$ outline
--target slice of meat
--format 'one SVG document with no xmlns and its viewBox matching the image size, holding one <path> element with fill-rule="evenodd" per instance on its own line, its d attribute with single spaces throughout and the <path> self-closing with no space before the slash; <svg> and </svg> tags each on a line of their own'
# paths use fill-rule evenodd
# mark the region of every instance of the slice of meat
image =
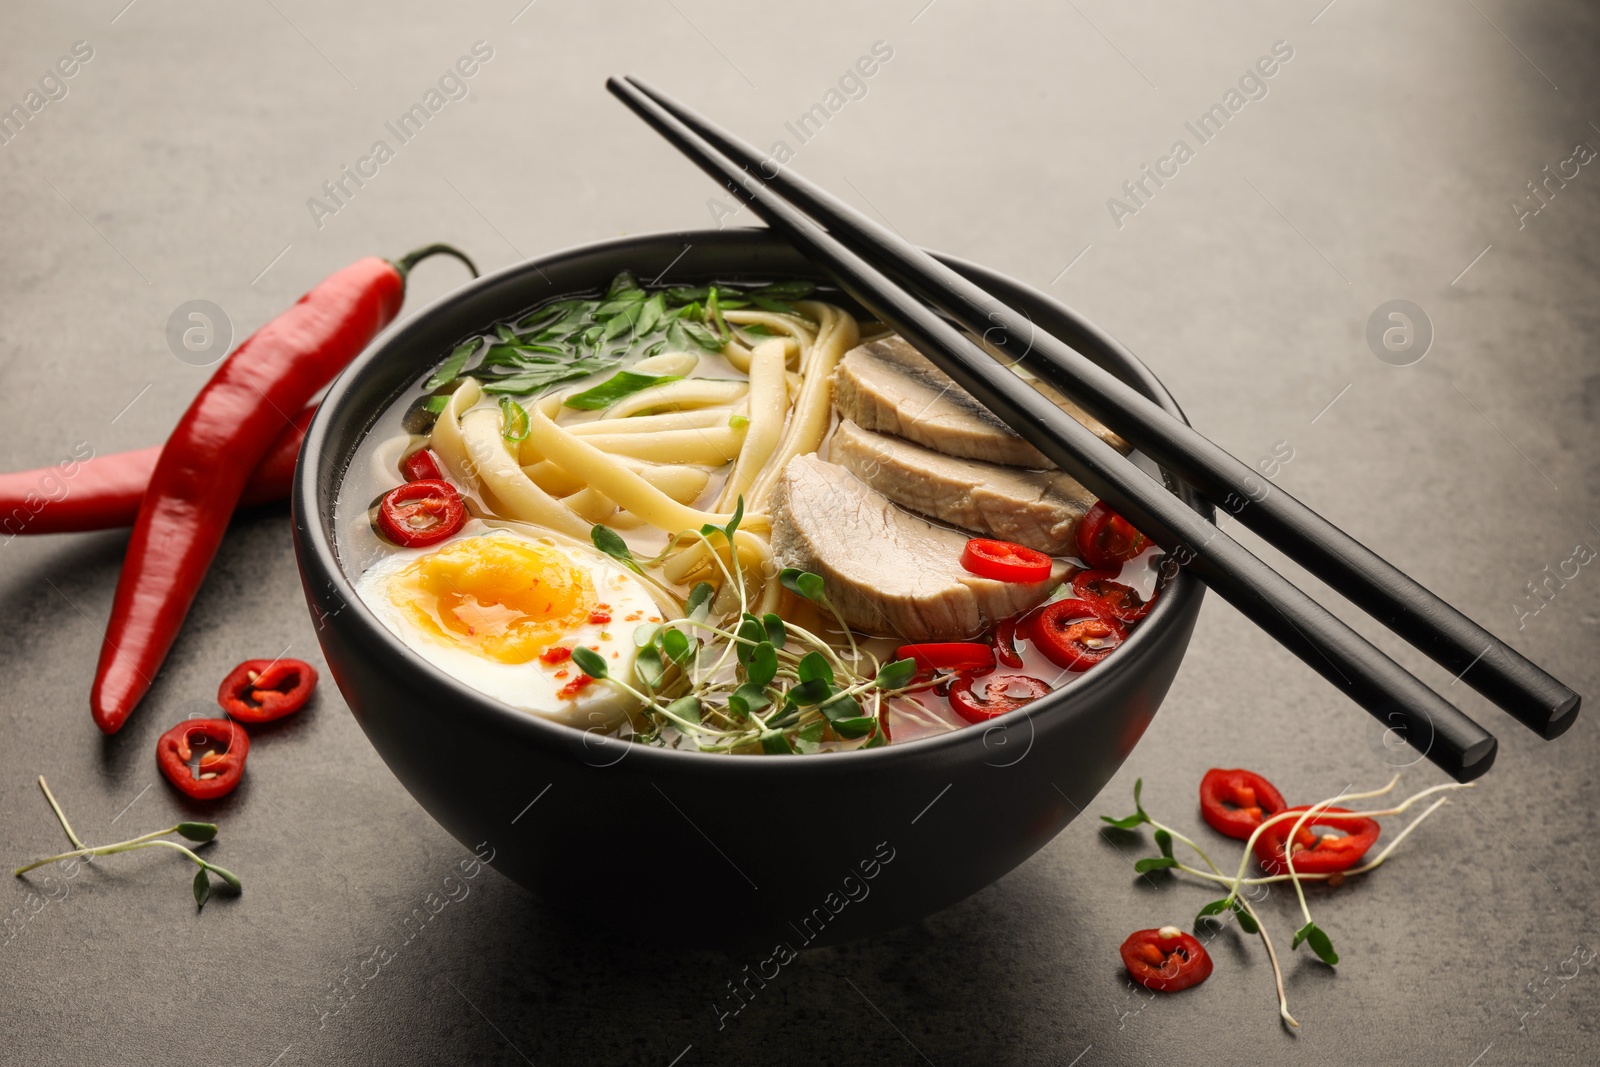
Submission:
<svg viewBox="0 0 1600 1067">
<path fill-rule="evenodd" d="M 912 641 L 974 638 L 995 622 L 1037 606 L 1067 573 L 1068 565 L 1057 563 L 1051 580 L 1037 583 L 1005 583 L 977 577 L 961 568 L 960 557 L 967 538 L 954 530 L 935 526 L 902 510 L 842 467 L 808 454 L 788 462 L 771 497 L 772 547 L 777 565 L 816 573 L 823 578 L 827 596 L 853 630 Z"/>
<path fill-rule="evenodd" d="M 1065 473 L 1055 470 L 1033 471 L 974 460 L 953 458 L 894 436 L 866 431 L 847 419 L 838 426 L 829 444 L 829 461 L 848 469 L 869 486 L 906 508 L 976 533 L 1018 543 L 1052 555 L 1075 554 L 1078 522 L 1097 500 L 1094 495 Z"/>
<path fill-rule="evenodd" d="M 834 401 L 839 414 L 866 429 L 894 434 L 951 456 L 1033 468 L 1048 468 L 1054 465 L 899 336 L 890 336 L 861 345 L 849 352 L 834 373 Z M 1061 408 L 1125 454 L 1127 443 L 1053 389 L 1032 383 Z"/>
</svg>

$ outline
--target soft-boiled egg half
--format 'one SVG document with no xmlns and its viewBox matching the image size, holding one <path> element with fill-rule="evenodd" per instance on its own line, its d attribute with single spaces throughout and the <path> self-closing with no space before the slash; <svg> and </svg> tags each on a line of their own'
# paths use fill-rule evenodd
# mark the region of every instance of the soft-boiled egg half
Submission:
<svg viewBox="0 0 1600 1067">
<path fill-rule="evenodd" d="M 603 657 L 612 676 L 634 686 L 634 630 L 662 619 L 655 601 L 639 579 L 593 548 L 566 545 L 472 522 L 453 540 L 428 548 L 397 551 L 370 568 L 357 583 L 362 599 L 397 637 L 436 667 L 477 690 L 520 709 L 585 729 L 618 725 L 638 700 L 610 682 L 589 680 L 570 658 L 573 647 L 585 646 Z"/>
</svg>

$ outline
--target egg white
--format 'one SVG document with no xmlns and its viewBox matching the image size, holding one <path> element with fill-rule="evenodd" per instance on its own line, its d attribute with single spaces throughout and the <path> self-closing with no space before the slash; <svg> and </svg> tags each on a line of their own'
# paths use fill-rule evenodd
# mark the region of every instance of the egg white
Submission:
<svg viewBox="0 0 1600 1067">
<path fill-rule="evenodd" d="M 611 623 L 580 623 L 554 642 L 565 647 L 588 646 L 605 659 L 611 675 L 636 688 L 634 630 L 662 618 L 656 602 L 637 577 L 594 549 L 559 544 L 471 520 L 455 538 L 425 547 L 395 550 L 366 571 L 356 583 L 361 599 L 396 637 L 434 666 L 478 691 L 518 709 L 582 729 L 609 729 L 621 723 L 638 700 L 615 685 L 597 680 L 574 697 L 560 698 L 558 691 L 582 673 L 570 660 L 553 665 L 538 660 L 514 665 L 488 658 L 416 627 L 389 597 L 390 581 L 411 562 L 461 539 L 484 536 L 512 538 L 556 550 L 589 574 L 599 604 L 608 605 Z"/>
</svg>

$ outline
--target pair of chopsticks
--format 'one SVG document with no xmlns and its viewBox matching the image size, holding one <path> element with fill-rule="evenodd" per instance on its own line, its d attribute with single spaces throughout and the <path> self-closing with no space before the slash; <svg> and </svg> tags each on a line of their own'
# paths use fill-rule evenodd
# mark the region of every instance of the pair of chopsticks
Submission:
<svg viewBox="0 0 1600 1067">
<path fill-rule="evenodd" d="M 833 278 L 840 288 L 901 335 L 1029 443 L 1101 498 L 1275 639 L 1458 781 L 1473 780 L 1491 767 L 1498 743 L 1492 735 L 1166 489 L 977 345 L 948 320 L 990 341 L 1215 503 L 1542 737 L 1555 738 L 1574 723 L 1581 700 L 1576 693 L 1302 503 L 1274 485 L 1263 498 L 1258 473 L 1093 361 L 1130 357 L 1115 340 L 1079 319 L 1059 337 L 1042 332 L 1025 316 L 820 188 L 766 161 L 760 152 L 636 78 L 609 79 L 609 90 Z"/>
</svg>

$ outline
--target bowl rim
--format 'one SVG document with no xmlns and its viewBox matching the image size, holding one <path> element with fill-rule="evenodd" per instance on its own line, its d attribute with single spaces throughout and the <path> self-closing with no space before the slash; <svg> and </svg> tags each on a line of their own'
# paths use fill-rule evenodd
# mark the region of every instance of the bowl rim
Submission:
<svg viewBox="0 0 1600 1067">
<path fill-rule="evenodd" d="M 473 688 L 414 653 L 365 604 L 341 562 L 335 543 L 333 505 L 349 469 L 350 459 L 378 417 L 443 356 L 433 351 L 421 359 L 414 338 L 480 290 L 513 282 L 576 259 L 605 256 L 624 266 L 659 248 L 720 243 L 798 252 L 766 228 L 731 228 L 656 231 L 573 245 L 516 263 L 452 290 L 400 322 L 387 338 L 363 351 L 330 385 L 306 433 L 295 472 L 291 498 L 297 561 L 309 607 L 316 616 L 311 569 L 316 568 L 317 588 L 327 588 L 342 604 L 327 627 L 358 626 L 363 649 L 378 649 L 431 677 L 432 683 L 451 694 L 448 715 L 488 719 L 539 744 L 570 746 L 598 736 L 602 744 L 623 744 L 624 756 L 599 768 L 617 766 L 631 757 L 662 768 L 735 776 L 851 773 L 856 769 L 931 758 L 1025 722 L 1032 732 L 1035 716 L 1064 719 L 1098 705 L 1097 694 L 1135 670 L 1204 594 L 1204 585 L 1181 569 L 1143 621 L 1108 660 L 1065 688 L 987 722 L 908 742 L 787 759 L 756 758 L 635 744 L 595 730 L 584 730 L 508 705 Z M 1008 286 L 1069 320 L 1089 326 L 1087 318 L 1038 288 L 981 265 L 930 250 L 941 262 L 988 285 Z M 416 367 L 382 407 L 357 418 L 342 410 L 363 379 L 386 372 L 388 364 L 408 362 Z M 1127 367 L 1108 367 L 1180 419 L 1188 420 L 1167 388 L 1131 351 Z M 1191 488 L 1167 473 L 1168 488 L 1211 522 L 1214 509 Z M 350 445 L 334 456 L 327 450 L 336 422 L 349 422 Z M 793 276 L 829 283 L 820 267 L 812 275 L 797 271 Z M 542 296 L 536 304 L 565 298 L 577 289 Z M 333 488 L 325 502 L 318 488 L 326 481 Z M 327 466 L 338 468 L 329 479 L 323 476 Z"/>
</svg>

